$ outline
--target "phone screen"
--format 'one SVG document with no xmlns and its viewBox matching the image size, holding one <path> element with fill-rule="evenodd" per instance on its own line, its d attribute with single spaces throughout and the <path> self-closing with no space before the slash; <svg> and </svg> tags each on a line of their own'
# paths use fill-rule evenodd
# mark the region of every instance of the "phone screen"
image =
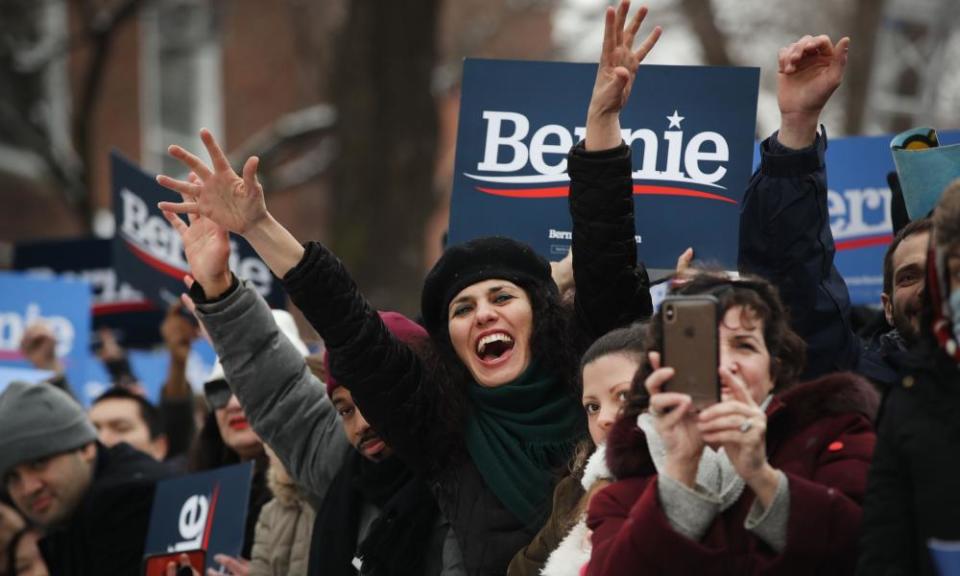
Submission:
<svg viewBox="0 0 960 576">
<path fill-rule="evenodd" d="M 179 565 L 179 559 L 182 554 L 186 554 L 189 558 L 191 566 L 200 574 L 204 574 L 205 564 L 205 551 L 201 549 L 178 552 L 164 553 L 149 555 L 144 558 L 143 567 L 143 576 L 165 576 L 167 567 L 170 562 Z"/>
</svg>

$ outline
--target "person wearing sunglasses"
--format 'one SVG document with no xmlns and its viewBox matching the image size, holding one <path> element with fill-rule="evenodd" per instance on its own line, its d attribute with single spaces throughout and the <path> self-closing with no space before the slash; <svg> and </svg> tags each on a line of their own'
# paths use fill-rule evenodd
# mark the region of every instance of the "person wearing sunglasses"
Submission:
<svg viewBox="0 0 960 576">
<path fill-rule="evenodd" d="M 219 357 L 204 385 L 204 393 L 209 409 L 208 414 L 191 450 L 189 468 L 191 472 L 203 471 L 241 462 L 254 461 L 254 475 L 252 483 L 241 558 L 225 558 L 216 560 L 226 566 L 234 574 L 246 574 L 247 561 L 250 557 L 254 540 L 255 528 L 261 509 L 272 497 L 266 481 L 266 472 L 269 466 L 263 442 L 251 427 L 246 414 L 228 384 Z M 309 352 L 299 336 L 292 316 L 285 311 L 275 310 L 273 314 L 275 320 L 301 356 L 306 356 Z"/>
</svg>

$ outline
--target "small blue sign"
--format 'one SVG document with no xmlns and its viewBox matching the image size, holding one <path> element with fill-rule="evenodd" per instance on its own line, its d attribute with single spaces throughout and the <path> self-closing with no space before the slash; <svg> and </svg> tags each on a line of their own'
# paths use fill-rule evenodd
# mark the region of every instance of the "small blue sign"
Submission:
<svg viewBox="0 0 960 576">
<path fill-rule="evenodd" d="M 155 179 L 114 150 L 111 154 L 111 166 L 114 212 L 116 220 L 116 232 L 113 243 L 113 263 L 119 280 L 130 284 L 165 310 L 185 289 L 182 278 L 190 272 L 180 237 L 164 218 L 157 205 L 161 201 L 178 200 L 178 195 L 156 183 Z M 279 281 L 244 239 L 231 235 L 230 267 L 238 277 L 248 280 L 268 302 L 272 308 L 286 308 L 286 296 Z"/>
<path fill-rule="evenodd" d="M 233 557 L 239 557 L 242 549 L 253 470 L 252 461 L 198 473 L 157 482 L 144 555 L 177 552 L 198 549 L 206 550 L 206 568 L 216 570 L 222 569 L 214 560 L 214 555 L 223 554 Z"/>
<path fill-rule="evenodd" d="M 750 177 L 755 126 L 759 68 L 738 68 L 641 65 L 629 101 L 621 116 L 624 139 L 633 150 L 633 181 L 638 257 L 651 269 L 672 270 L 680 253 L 692 245 L 698 258 L 736 269 L 740 202 Z M 549 259 L 558 260 L 566 254 L 572 239 L 568 202 L 567 151 L 585 135 L 584 121 L 596 74 L 596 64 L 478 60 L 465 61 L 449 232 L 452 245 L 485 235 L 505 235 L 527 243 Z"/>
<path fill-rule="evenodd" d="M 826 154 L 828 193 L 827 201 L 831 228 L 836 246 L 835 265 L 847 283 L 852 304 L 879 306 L 883 277 L 883 260 L 886 250 L 892 239 L 893 230 L 891 212 L 892 195 L 885 177 L 896 169 L 889 145 L 892 134 L 869 137 L 853 137 L 830 139 Z M 941 143 L 960 142 L 960 131 L 940 132 Z"/>
<path fill-rule="evenodd" d="M 88 238 L 20 243 L 15 246 L 13 268 L 38 277 L 52 277 L 75 278 L 89 282 L 93 290 L 93 328 L 109 327 L 114 330 L 119 341 L 126 347 L 149 347 L 162 342 L 159 328 L 166 312 L 128 283 L 120 280 L 112 265 L 112 241 L 108 239 Z"/>
<path fill-rule="evenodd" d="M 72 280 L 31 278 L 19 273 L 0 273 L 0 366 L 28 368 L 33 368 L 18 349 L 25 330 L 34 323 L 42 322 L 49 326 L 57 341 L 55 354 L 64 365 L 67 379 L 76 394 L 78 385 L 85 380 L 89 346 L 92 298 L 90 285 L 84 281 Z"/>
</svg>

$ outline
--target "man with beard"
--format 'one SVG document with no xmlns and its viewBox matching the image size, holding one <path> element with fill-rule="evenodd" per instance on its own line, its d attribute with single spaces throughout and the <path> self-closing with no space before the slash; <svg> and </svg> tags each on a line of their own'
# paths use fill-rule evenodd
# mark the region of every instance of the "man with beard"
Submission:
<svg viewBox="0 0 960 576">
<path fill-rule="evenodd" d="M 882 303 L 887 321 L 894 329 L 863 343 L 851 328 L 849 295 L 845 283 L 834 265 L 835 250 L 827 204 L 826 168 L 824 158 L 827 145 L 826 132 L 818 133 L 820 113 L 842 80 L 850 39 L 843 38 L 834 45 L 828 36 L 805 37 L 779 52 L 778 101 L 781 112 L 781 128 L 761 144 L 761 166 L 751 179 L 741 210 L 739 254 L 739 271 L 763 276 L 776 285 L 791 316 L 792 327 L 808 343 L 808 361 L 803 380 L 840 370 L 853 370 L 865 376 L 883 390 L 899 381 L 898 371 L 891 361 L 891 354 L 908 348 L 917 335 L 924 282 L 924 262 L 930 227 L 929 220 L 915 221 L 900 231 L 885 255 Z"/>
<path fill-rule="evenodd" d="M 388 444 L 372 429 L 354 403 L 348 388 L 328 377 L 326 387 L 309 371 L 303 358 L 281 334 L 267 306 L 252 287 L 234 279 L 231 291 L 210 303 L 196 282 L 191 289 L 198 315 L 208 331 L 224 367 L 227 381 L 239 400 L 254 430 L 272 448 L 296 482 L 311 496 L 317 511 L 310 548 L 310 574 L 330 575 L 378 574 L 464 575 L 459 548 L 426 483 L 393 454 Z M 381 320 L 398 339 L 415 348 L 428 337 L 424 329 L 398 313 L 381 312 Z M 327 366 L 337 358 L 325 358 Z"/>
<path fill-rule="evenodd" d="M 156 481 L 172 475 L 168 467 L 123 442 L 109 448 L 97 441 L 96 431 L 79 404 L 64 392 L 48 384 L 33 385 L 14 382 L 0 395 L 0 474 L 4 488 L 21 513 L 45 533 L 39 547 L 51 574 L 88 575 L 108 574 L 137 575 L 140 570 Z"/>
</svg>

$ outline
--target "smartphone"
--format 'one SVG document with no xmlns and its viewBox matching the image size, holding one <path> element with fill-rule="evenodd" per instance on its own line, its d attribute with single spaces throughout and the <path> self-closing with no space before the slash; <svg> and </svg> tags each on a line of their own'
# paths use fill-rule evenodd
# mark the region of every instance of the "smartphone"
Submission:
<svg viewBox="0 0 960 576">
<path fill-rule="evenodd" d="M 662 365 L 675 369 L 675 375 L 664 387 L 665 391 L 685 393 L 691 396 L 695 408 L 701 409 L 720 401 L 719 362 L 719 339 L 718 334 L 719 304 L 716 298 L 710 295 L 680 295 L 666 297 L 662 303 Z"/>
<path fill-rule="evenodd" d="M 190 564 L 198 573 L 205 574 L 205 550 L 199 549 L 178 552 L 151 554 L 145 557 L 143 561 L 143 576 L 165 576 L 167 565 L 172 562 L 177 565 L 179 570 L 179 559 L 182 554 L 186 554 L 189 558 Z"/>
</svg>

